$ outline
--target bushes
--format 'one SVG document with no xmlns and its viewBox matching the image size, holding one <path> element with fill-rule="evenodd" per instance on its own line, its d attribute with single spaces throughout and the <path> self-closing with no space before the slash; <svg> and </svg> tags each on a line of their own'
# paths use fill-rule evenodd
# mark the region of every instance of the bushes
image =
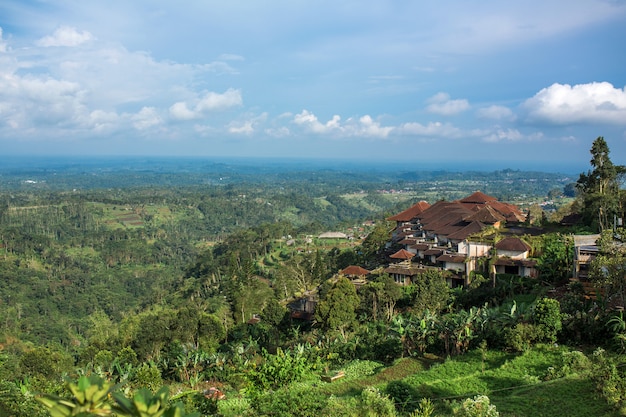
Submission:
<svg viewBox="0 0 626 417">
<path fill-rule="evenodd" d="M 499 413 L 496 409 L 495 405 L 491 404 L 488 396 L 483 395 L 479 395 L 465 400 L 459 405 L 454 408 L 454 416 L 471 417 L 498 417 Z"/>
<path fill-rule="evenodd" d="M 594 363 L 593 366 L 592 378 L 596 385 L 597 390 L 608 403 L 616 408 L 622 408 L 626 406 L 626 376 L 619 366 L 615 359 L 606 355 L 606 353 L 603 349 L 599 348 L 594 351 L 593 358 Z"/>
<path fill-rule="evenodd" d="M 270 354 L 264 350 L 262 362 L 248 373 L 247 377 L 251 383 L 255 388 L 264 390 L 280 388 L 301 379 L 304 374 L 312 368 L 316 364 L 311 364 L 306 356 L 305 347 L 301 346 L 300 348 L 284 351 L 279 348 L 275 355 Z"/>
<path fill-rule="evenodd" d="M 558 300 L 549 298 L 542 298 L 544 299 L 538 300 L 534 308 L 533 315 L 534 321 L 540 331 L 543 341 L 554 343 L 557 339 L 557 334 L 562 328 L 560 305 Z"/>
<path fill-rule="evenodd" d="M 542 332 L 535 325 L 527 323 L 517 323 L 514 327 L 505 329 L 504 334 L 505 344 L 506 348 L 515 352 L 522 352 L 529 349 L 541 338 Z"/>
<path fill-rule="evenodd" d="M 537 301 L 532 312 L 532 323 L 524 322 L 517 323 L 514 327 L 506 328 L 504 332 L 505 345 L 507 349 L 514 351 L 521 352 L 527 350 L 535 344 L 540 342 L 551 343 L 556 342 L 558 333 L 562 330 L 562 325 L 560 307 L 558 300 L 546 298 Z"/>
<path fill-rule="evenodd" d="M 396 405 L 398 411 L 405 413 L 414 409 L 414 405 L 419 397 L 415 389 L 409 384 L 403 381 L 392 381 L 387 385 L 386 392 Z"/>
</svg>

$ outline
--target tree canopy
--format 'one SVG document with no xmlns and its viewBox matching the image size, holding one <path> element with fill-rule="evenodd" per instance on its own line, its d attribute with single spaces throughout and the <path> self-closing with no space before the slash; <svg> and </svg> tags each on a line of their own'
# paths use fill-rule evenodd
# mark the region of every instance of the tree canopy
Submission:
<svg viewBox="0 0 626 417">
<path fill-rule="evenodd" d="M 613 227 L 615 218 L 624 218 L 624 193 L 620 189 L 622 179 L 626 173 L 626 167 L 621 165 L 614 165 L 609 156 L 610 152 L 608 145 L 603 137 L 599 137 L 593 142 L 590 152 L 592 157 L 590 161 L 592 169 L 585 173 L 581 173 L 577 183 L 582 205 L 581 213 L 586 224 L 600 231 Z"/>
</svg>

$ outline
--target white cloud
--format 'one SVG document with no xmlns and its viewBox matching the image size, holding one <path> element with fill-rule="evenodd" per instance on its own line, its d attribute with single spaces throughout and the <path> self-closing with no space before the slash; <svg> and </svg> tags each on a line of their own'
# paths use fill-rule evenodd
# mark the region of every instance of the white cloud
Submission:
<svg viewBox="0 0 626 417">
<path fill-rule="evenodd" d="M 539 140 L 543 138 L 543 134 L 540 132 L 533 133 L 529 135 L 525 135 L 516 129 L 505 129 L 495 128 L 497 129 L 483 137 L 483 141 L 492 143 L 501 142 L 509 142 L 530 141 L 534 141 Z"/>
<path fill-rule="evenodd" d="M 234 123 L 228 128 L 228 132 L 230 133 L 237 134 L 249 135 L 253 134 L 255 130 L 253 126 L 253 122 L 251 121 L 246 121 L 246 122 L 234 124 Z"/>
<path fill-rule="evenodd" d="M 170 115 L 173 119 L 180 120 L 191 120 L 198 117 L 197 113 L 193 111 L 188 108 L 186 102 L 178 102 L 173 105 L 169 108 Z"/>
<path fill-rule="evenodd" d="M 169 108 L 171 118 L 178 120 L 186 120 L 197 119 L 203 117 L 210 112 L 222 110 L 237 106 L 241 106 L 243 102 L 240 90 L 230 89 L 222 94 L 214 92 L 207 92 L 200 98 L 191 100 L 191 103 L 185 102 L 177 102 Z M 192 105 L 193 109 L 188 108 Z"/>
<path fill-rule="evenodd" d="M 359 118 L 359 122 L 356 126 L 356 128 L 353 133 L 356 136 L 362 136 L 382 138 L 386 138 L 393 131 L 394 127 L 385 127 L 381 126 L 379 122 L 374 121 L 368 114 Z"/>
<path fill-rule="evenodd" d="M 240 90 L 230 89 L 223 94 L 212 92 L 206 93 L 202 99 L 197 104 L 195 110 L 198 112 L 202 113 L 210 111 L 222 110 L 231 107 L 242 105 L 242 98 Z"/>
<path fill-rule="evenodd" d="M 427 106 L 427 110 L 432 113 L 448 116 L 457 114 L 465 111 L 470 108 L 469 103 L 466 99 L 450 99 L 449 93 L 439 92 L 428 100 L 429 105 Z"/>
<path fill-rule="evenodd" d="M 499 120 L 506 120 L 510 121 L 515 120 L 515 116 L 513 112 L 510 108 L 503 106 L 495 105 L 490 106 L 478 109 L 476 112 L 477 117 L 484 119 Z"/>
<path fill-rule="evenodd" d="M 135 129 L 140 130 L 145 130 L 152 127 L 159 125 L 163 122 L 157 111 L 154 107 L 143 107 L 139 112 L 131 117 L 132 122 Z"/>
<path fill-rule="evenodd" d="M 305 109 L 300 113 L 295 115 L 293 121 L 298 125 L 304 126 L 309 130 L 314 133 L 327 133 L 341 129 L 340 122 L 341 118 L 337 115 L 334 115 L 333 118 L 324 124 L 320 122 L 316 116 L 312 113 Z"/>
<path fill-rule="evenodd" d="M 3 31 L 1 26 L 0 28 L 0 53 L 2 53 L 6 52 L 7 48 L 7 44 L 6 43 L 3 39 Z"/>
<path fill-rule="evenodd" d="M 533 97 L 523 103 L 522 108 L 527 111 L 529 120 L 559 125 L 575 123 L 597 123 L 626 124 L 626 90 L 614 87 L 610 82 L 594 82 L 593 83 L 574 85 L 560 84 L 556 83 L 540 91 Z"/>
<path fill-rule="evenodd" d="M 410 122 L 402 125 L 397 129 L 398 133 L 413 136 L 431 137 L 452 138 L 458 138 L 462 136 L 462 131 L 458 128 L 446 123 L 446 124 L 439 122 L 431 122 L 426 125 L 415 122 Z"/>
<path fill-rule="evenodd" d="M 349 118 L 342 124 L 340 115 L 334 115 L 330 120 L 325 123 L 320 122 L 314 114 L 304 109 L 302 112 L 294 116 L 293 121 L 296 125 L 304 126 L 308 131 L 318 134 L 332 134 L 337 136 L 350 137 L 368 137 L 385 138 L 393 131 L 394 127 L 382 127 L 379 122 L 373 120 L 371 116 L 365 115 L 357 119 Z"/>
<path fill-rule="evenodd" d="M 60 46 L 64 46 L 73 47 L 94 39 L 92 34 L 87 31 L 78 32 L 75 28 L 66 26 L 61 26 L 51 35 L 46 36 L 40 39 L 36 43 L 37 46 L 45 47 Z"/>
<path fill-rule="evenodd" d="M 85 93 L 77 83 L 45 77 L 38 78 L 31 76 L 21 77 L 11 72 L 0 74 L 0 101 L 5 109 L 0 115 L 7 125 L 13 128 L 26 128 L 40 125 L 48 127 L 52 125 L 59 127 L 66 127 L 74 121 L 84 110 L 84 97 Z"/>
<path fill-rule="evenodd" d="M 91 112 L 84 122 L 85 126 L 99 133 L 108 132 L 116 129 L 120 122 L 120 117 L 117 113 L 113 112 L 107 112 L 100 110 L 96 110 Z"/>
<path fill-rule="evenodd" d="M 267 119 L 268 113 L 260 113 L 262 114 L 254 115 L 250 114 L 246 115 L 247 120 L 241 121 L 234 121 L 229 124 L 227 129 L 229 133 L 241 135 L 246 135 L 250 136 L 257 131 L 257 127 L 264 123 Z"/>
</svg>

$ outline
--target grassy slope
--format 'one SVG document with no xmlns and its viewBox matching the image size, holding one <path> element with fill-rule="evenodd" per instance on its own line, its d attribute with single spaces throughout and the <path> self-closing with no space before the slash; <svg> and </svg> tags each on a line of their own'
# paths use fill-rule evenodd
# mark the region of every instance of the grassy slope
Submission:
<svg viewBox="0 0 626 417">
<path fill-rule="evenodd" d="M 609 406 L 603 399 L 597 396 L 593 382 L 583 375 L 571 374 L 563 378 L 545 380 L 550 367 L 559 367 L 564 353 L 570 351 L 563 347 L 540 347 L 519 355 L 493 351 L 487 352 L 484 359 L 480 351 L 473 351 L 461 356 L 438 362 L 426 359 L 403 358 L 387 368 L 368 361 L 356 361 L 344 367 L 345 377 L 331 383 L 322 383 L 316 378 L 300 382 L 286 389 L 302 389 L 304 385 L 309 390 L 340 398 L 358 397 L 365 387 L 374 386 L 384 391 L 390 381 L 402 381 L 410 390 L 414 399 L 411 403 L 417 408 L 420 398 L 425 397 L 431 398 L 440 415 L 447 415 L 449 408 L 446 404 L 451 401 L 460 400 L 480 394 L 487 395 L 498 410 L 501 417 L 550 416 L 587 417 L 610 417 L 623 415 Z"/>
</svg>

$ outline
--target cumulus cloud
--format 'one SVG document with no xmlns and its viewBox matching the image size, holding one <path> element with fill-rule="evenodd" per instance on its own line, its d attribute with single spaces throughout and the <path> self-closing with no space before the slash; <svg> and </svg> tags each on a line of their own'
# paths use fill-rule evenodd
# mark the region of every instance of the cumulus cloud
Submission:
<svg viewBox="0 0 626 417">
<path fill-rule="evenodd" d="M 229 89 L 223 94 L 212 92 L 206 93 L 196 105 L 196 111 L 201 112 L 220 110 L 235 106 L 238 106 L 242 104 L 241 90 Z"/>
<path fill-rule="evenodd" d="M 37 46 L 46 47 L 61 46 L 74 47 L 93 39 L 93 35 L 87 31 L 79 32 L 76 28 L 67 26 L 61 26 L 51 35 L 46 36 L 40 39 L 36 43 Z"/>
<path fill-rule="evenodd" d="M 118 127 L 120 120 L 120 116 L 115 112 L 108 112 L 101 110 L 93 110 L 88 116 L 85 120 L 84 123 L 85 126 L 99 133 L 108 132 L 114 130 Z"/>
<path fill-rule="evenodd" d="M 227 109 L 233 107 L 242 105 L 243 102 L 240 90 L 230 89 L 223 93 L 207 92 L 201 97 L 193 100 L 190 103 L 186 102 L 178 102 L 171 106 L 169 110 L 171 118 L 178 120 L 188 120 L 200 118 L 211 112 Z"/>
<path fill-rule="evenodd" d="M 238 134 L 249 135 L 253 134 L 255 130 L 253 126 L 253 122 L 251 121 L 246 121 L 242 123 L 232 123 L 229 127 L 228 129 L 229 133 Z"/>
<path fill-rule="evenodd" d="M 9 71 L 0 76 L 0 103 L 6 104 L 6 109 L 1 116 L 7 125 L 15 129 L 20 128 L 33 127 L 38 124 L 46 126 L 55 125 L 64 126 L 76 119 L 76 115 L 84 111 L 84 92 L 77 83 L 45 77 L 39 78 L 28 76 L 21 77 Z"/>
<path fill-rule="evenodd" d="M 333 134 L 337 136 L 352 137 L 366 137 L 385 138 L 392 132 L 394 128 L 381 126 L 380 122 L 373 120 L 371 116 L 366 115 L 356 119 L 351 118 L 342 123 L 340 116 L 334 115 L 330 120 L 325 123 L 320 122 L 314 114 L 304 109 L 302 112 L 294 116 L 293 121 L 296 124 L 305 127 L 308 131 L 318 134 Z"/>
<path fill-rule="evenodd" d="M 495 105 L 490 106 L 478 109 L 476 112 L 477 117 L 484 119 L 499 120 L 506 120 L 511 121 L 515 119 L 515 116 L 513 112 L 510 108 L 503 106 Z"/>
<path fill-rule="evenodd" d="M 27 48 L 11 48 L 0 27 L 0 128 L 19 136 L 66 137 L 70 134 L 84 135 L 89 131 L 98 134 L 132 128 L 143 130 L 174 120 L 184 121 L 201 118 L 212 112 L 242 104 L 241 90 L 229 89 L 222 93 L 195 91 L 197 80 L 209 74 L 236 72 L 224 62 L 182 64 L 167 60 L 159 61 L 144 51 L 130 51 L 118 44 L 98 41 L 91 33 L 67 26 L 61 26 L 49 36 L 43 37 Z M 228 60 L 237 61 L 237 57 L 231 55 Z M 135 114 L 129 108 L 142 109 Z M 45 129 L 43 136 L 39 129 Z"/>
<path fill-rule="evenodd" d="M 440 122 L 431 122 L 425 125 L 417 122 L 409 122 L 401 125 L 398 129 L 398 133 L 406 135 L 428 137 L 451 138 L 457 138 L 461 137 L 462 133 L 460 129 L 453 126 L 448 123 L 444 124 Z"/>
<path fill-rule="evenodd" d="M 188 108 L 186 102 L 178 102 L 170 107 L 169 111 L 171 117 L 177 120 L 191 120 L 199 116 L 198 114 Z"/>
<path fill-rule="evenodd" d="M 295 115 L 293 120 L 295 124 L 300 125 L 305 127 L 309 130 L 314 133 L 327 133 L 341 129 L 340 120 L 341 120 L 340 116 L 334 115 L 332 119 L 325 123 L 321 123 L 316 116 L 312 113 L 305 109 L 300 113 Z"/>
<path fill-rule="evenodd" d="M 379 122 L 373 120 L 370 115 L 366 115 L 359 118 L 359 121 L 355 135 L 366 136 L 371 137 L 386 138 L 389 134 L 394 128 L 381 126 Z"/>
<path fill-rule="evenodd" d="M 428 100 L 429 105 L 427 107 L 427 111 L 437 114 L 448 116 L 454 115 L 465 111 L 469 109 L 469 102 L 465 99 L 451 99 L 449 94 L 442 92 L 435 95 Z"/>
<path fill-rule="evenodd" d="M 139 112 L 131 117 L 132 122 L 135 129 L 140 130 L 145 130 L 160 124 L 163 122 L 157 111 L 154 107 L 143 107 Z"/>
<path fill-rule="evenodd" d="M 542 122 L 559 125 L 577 123 L 597 123 L 626 124 L 626 90 L 614 87 L 610 82 L 593 82 L 593 83 L 573 85 L 556 83 L 540 91 L 533 97 L 523 103 L 522 108 L 527 111 L 529 120 L 535 122 Z"/>
<path fill-rule="evenodd" d="M 266 112 L 256 115 L 250 114 L 246 115 L 247 119 L 243 121 L 234 121 L 229 124 L 227 130 L 230 133 L 240 135 L 246 135 L 250 136 L 257 131 L 257 127 L 266 121 L 268 115 Z"/>
</svg>

